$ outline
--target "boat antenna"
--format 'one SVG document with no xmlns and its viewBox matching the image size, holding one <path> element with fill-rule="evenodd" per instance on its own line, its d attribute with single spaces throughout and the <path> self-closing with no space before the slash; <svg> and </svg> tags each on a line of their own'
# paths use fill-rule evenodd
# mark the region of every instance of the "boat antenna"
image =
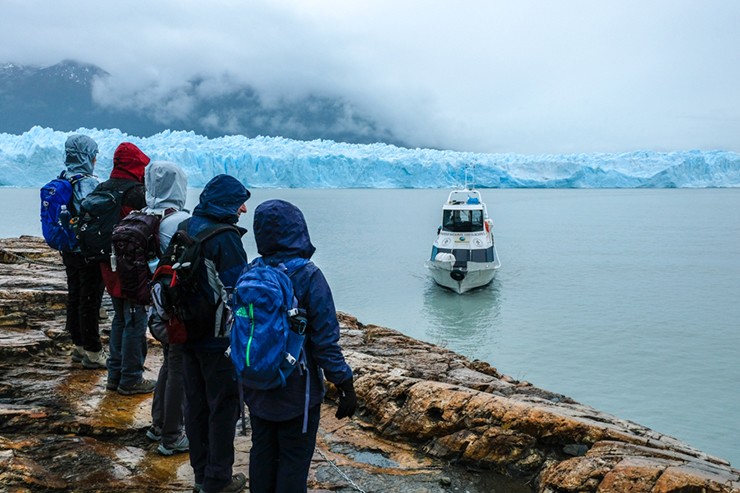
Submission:
<svg viewBox="0 0 740 493">
<path fill-rule="evenodd" d="M 475 177 L 475 165 L 474 164 L 466 166 L 465 171 L 465 181 L 464 186 L 465 190 L 470 189 L 468 178 L 469 178 L 469 172 L 471 176 L 472 174 L 472 180 L 474 183 Z"/>
</svg>

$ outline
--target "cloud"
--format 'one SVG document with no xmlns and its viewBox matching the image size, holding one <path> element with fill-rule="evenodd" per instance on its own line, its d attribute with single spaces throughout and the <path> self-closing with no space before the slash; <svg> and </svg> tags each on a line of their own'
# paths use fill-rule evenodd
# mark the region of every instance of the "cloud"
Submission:
<svg viewBox="0 0 740 493">
<path fill-rule="evenodd" d="M 708 3 L 680 0 L 590 2 L 586 0 L 560 1 L 543 0 L 445 2 L 437 0 L 374 1 L 306 0 L 128 1 L 124 2 L 5 0 L 0 25 L 0 61 L 49 65 L 68 58 L 97 64 L 112 75 L 94 88 L 100 104 L 123 105 L 154 111 L 161 118 L 186 115 L 203 95 L 225 95 L 246 83 L 255 89 L 264 105 L 311 96 L 338 98 L 414 145 L 475 151 L 531 153 L 613 151 L 640 149 L 677 150 L 694 148 L 740 150 L 740 68 L 735 47 L 740 46 L 740 2 L 719 0 Z"/>
</svg>

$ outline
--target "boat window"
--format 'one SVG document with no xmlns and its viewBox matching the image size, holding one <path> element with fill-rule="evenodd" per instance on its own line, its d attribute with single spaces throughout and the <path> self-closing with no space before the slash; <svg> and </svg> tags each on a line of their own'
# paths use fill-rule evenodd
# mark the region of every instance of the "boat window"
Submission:
<svg viewBox="0 0 740 493">
<path fill-rule="evenodd" d="M 443 210 L 443 230 L 451 232 L 473 232 L 482 231 L 484 227 L 483 211 L 479 209 L 477 210 L 464 209 L 460 210 Z"/>
</svg>

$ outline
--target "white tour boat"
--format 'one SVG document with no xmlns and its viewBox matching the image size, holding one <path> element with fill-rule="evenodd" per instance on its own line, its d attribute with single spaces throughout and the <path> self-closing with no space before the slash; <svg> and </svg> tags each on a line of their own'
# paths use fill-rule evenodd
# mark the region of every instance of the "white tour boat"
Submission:
<svg viewBox="0 0 740 493">
<path fill-rule="evenodd" d="M 472 289 L 487 285 L 494 279 L 496 269 L 501 266 L 494 242 L 493 225 L 479 191 L 467 187 L 452 191 L 442 209 L 442 225 L 438 228 L 437 237 L 433 245 L 430 259 L 425 264 L 429 269 L 434 280 L 438 284 L 461 294 Z"/>
</svg>

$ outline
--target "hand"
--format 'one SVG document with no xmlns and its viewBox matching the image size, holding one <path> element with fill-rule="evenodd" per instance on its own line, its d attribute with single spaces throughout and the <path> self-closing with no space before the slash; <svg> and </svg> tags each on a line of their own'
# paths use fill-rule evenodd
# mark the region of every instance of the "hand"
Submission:
<svg viewBox="0 0 740 493">
<path fill-rule="evenodd" d="M 355 392 L 352 377 L 344 382 L 336 385 L 340 395 L 338 406 L 335 416 L 337 419 L 341 419 L 345 417 L 350 417 L 355 413 L 357 405 L 357 397 Z"/>
</svg>

